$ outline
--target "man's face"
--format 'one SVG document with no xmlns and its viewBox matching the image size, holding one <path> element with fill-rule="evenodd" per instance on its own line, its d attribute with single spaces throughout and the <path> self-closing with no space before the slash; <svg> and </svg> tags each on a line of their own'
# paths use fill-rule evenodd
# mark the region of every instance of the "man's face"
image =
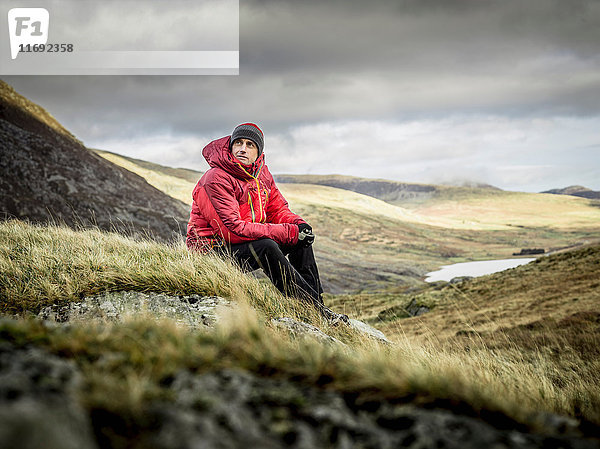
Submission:
<svg viewBox="0 0 600 449">
<path fill-rule="evenodd" d="M 258 156 L 258 148 L 255 143 L 251 140 L 243 138 L 239 138 L 234 141 L 232 145 L 232 153 L 235 158 L 245 165 L 249 165 L 255 162 Z"/>
</svg>

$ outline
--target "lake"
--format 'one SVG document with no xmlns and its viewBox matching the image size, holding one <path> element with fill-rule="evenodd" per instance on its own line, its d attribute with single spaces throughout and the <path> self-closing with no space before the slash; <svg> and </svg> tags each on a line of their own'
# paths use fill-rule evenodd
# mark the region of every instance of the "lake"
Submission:
<svg viewBox="0 0 600 449">
<path fill-rule="evenodd" d="M 515 258 L 511 259 L 504 259 L 481 261 L 459 263 L 442 266 L 440 270 L 432 272 L 426 274 L 425 282 L 448 281 L 456 277 L 467 276 L 475 277 L 490 274 L 523 265 L 535 260 L 535 258 Z"/>
</svg>

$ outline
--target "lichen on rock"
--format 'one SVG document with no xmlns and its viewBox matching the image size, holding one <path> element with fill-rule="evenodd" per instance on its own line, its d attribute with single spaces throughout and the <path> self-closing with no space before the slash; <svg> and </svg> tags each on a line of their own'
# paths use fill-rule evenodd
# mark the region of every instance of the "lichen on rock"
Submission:
<svg viewBox="0 0 600 449">
<path fill-rule="evenodd" d="M 232 302 L 217 296 L 203 296 L 199 295 L 179 296 L 174 296 L 161 293 L 146 293 L 131 291 L 122 291 L 120 292 L 109 292 L 85 298 L 81 301 L 52 305 L 45 308 L 37 315 L 40 319 L 58 322 L 66 322 L 96 320 L 120 321 L 127 317 L 142 314 L 149 314 L 158 318 L 169 318 L 193 328 L 200 328 L 214 325 L 221 309 L 233 307 Z"/>
</svg>

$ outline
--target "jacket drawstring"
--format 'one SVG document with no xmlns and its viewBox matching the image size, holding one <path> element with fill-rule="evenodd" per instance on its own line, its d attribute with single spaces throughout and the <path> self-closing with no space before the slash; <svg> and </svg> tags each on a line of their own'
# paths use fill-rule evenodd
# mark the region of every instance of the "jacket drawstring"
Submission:
<svg viewBox="0 0 600 449">
<path fill-rule="evenodd" d="M 257 191 L 259 202 L 259 210 L 260 214 L 259 218 L 259 222 L 263 222 L 266 221 L 266 214 L 262 203 L 261 192 L 261 187 L 258 178 L 261 172 L 264 165 L 264 160 L 262 160 L 259 168 L 255 171 L 256 175 L 253 175 L 246 170 L 241 163 L 237 162 L 236 163 L 243 171 L 246 174 L 252 178 L 256 183 L 257 187 Z M 252 201 L 250 191 L 248 193 L 248 203 L 250 206 L 252 217 L 252 221 L 256 223 L 256 217 L 255 212 Z"/>
</svg>

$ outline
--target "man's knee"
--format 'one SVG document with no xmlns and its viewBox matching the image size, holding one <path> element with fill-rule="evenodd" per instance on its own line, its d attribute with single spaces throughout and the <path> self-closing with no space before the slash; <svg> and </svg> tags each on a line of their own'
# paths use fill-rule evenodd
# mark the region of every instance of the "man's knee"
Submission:
<svg viewBox="0 0 600 449">
<path fill-rule="evenodd" d="M 263 254 L 271 255 L 276 254 L 282 254 L 281 248 L 274 240 L 270 239 L 261 239 L 250 243 L 250 246 L 259 256 Z"/>
</svg>

